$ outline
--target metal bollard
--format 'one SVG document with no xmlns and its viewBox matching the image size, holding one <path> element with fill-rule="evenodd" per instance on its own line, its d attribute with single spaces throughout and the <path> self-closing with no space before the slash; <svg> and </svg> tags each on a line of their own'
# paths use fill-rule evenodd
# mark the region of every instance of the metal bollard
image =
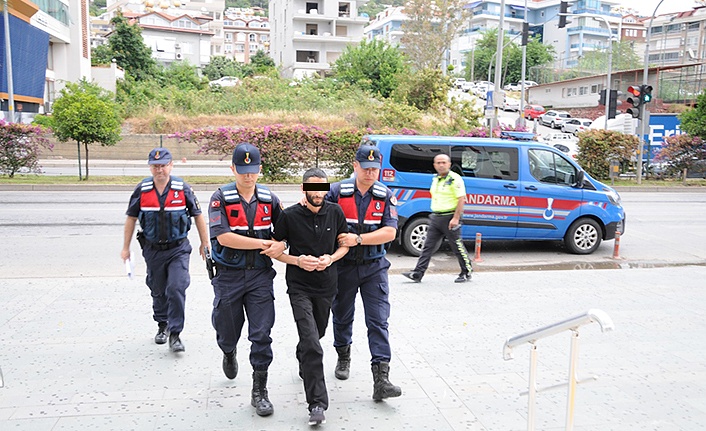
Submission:
<svg viewBox="0 0 706 431">
<path fill-rule="evenodd" d="M 476 262 L 481 262 L 484 260 L 482 260 L 480 255 L 481 251 L 481 244 L 482 234 L 480 233 L 476 233 L 475 246 L 475 255 L 473 261 Z"/>
<path fill-rule="evenodd" d="M 620 232 L 616 231 L 614 243 L 613 255 L 612 258 L 615 259 L 621 259 L 619 255 L 620 236 Z"/>
</svg>

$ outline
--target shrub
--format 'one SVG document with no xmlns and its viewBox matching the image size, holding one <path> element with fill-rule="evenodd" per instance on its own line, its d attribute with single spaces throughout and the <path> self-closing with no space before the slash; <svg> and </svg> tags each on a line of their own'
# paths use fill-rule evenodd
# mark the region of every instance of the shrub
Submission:
<svg viewBox="0 0 706 431">
<path fill-rule="evenodd" d="M 42 148 L 47 148 L 50 150 L 54 147 L 48 140 L 45 135 L 45 130 L 38 126 L 33 126 L 16 123 L 7 123 L 3 120 L 0 120 L 0 173 L 8 175 L 11 179 L 18 172 L 23 169 L 36 173 L 40 173 L 41 171 L 38 161 Z"/>
<path fill-rule="evenodd" d="M 624 134 L 619 132 L 602 130 L 590 130 L 579 134 L 579 154 L 576 161 L 593 177 L 600 180 L 609 178 L 609 166 L 611 160 L 618 160 L 622 164 L 630 161 L 634 156 L 637 150 L 639 142 L 636 136 Z"/>
<path fill-rule="evenodd" d="M 658 161 L 663 161 L 667 163 L 667 174 L 680 174 L 684 169 L 691 170 L 697 161 L 706 160 L 706 145 L 701 138 L 685 134 L 673 136 L 665 138 L 662 148 L 655 158 Z"/>
</svg>

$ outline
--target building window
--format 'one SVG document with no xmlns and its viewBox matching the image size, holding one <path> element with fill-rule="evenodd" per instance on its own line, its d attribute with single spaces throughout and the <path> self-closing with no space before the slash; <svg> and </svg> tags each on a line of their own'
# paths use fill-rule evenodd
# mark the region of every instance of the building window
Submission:
<svg viewBox="0 0 706 431">
<path fill-rule="evenodd" d="M 256 42 L 256 35 L 254 34 L 250 34 L 249 37 L 249 42 Z"/>
</svg>

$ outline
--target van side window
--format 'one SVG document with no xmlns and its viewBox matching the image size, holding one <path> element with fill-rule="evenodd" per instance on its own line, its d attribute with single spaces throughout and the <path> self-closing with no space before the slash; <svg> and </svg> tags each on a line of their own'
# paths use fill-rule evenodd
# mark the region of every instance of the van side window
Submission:
<svg viewBox="0 0 706 431">
<path fill-rule="evenodd" d="M 518 152 L 516 148 L 473 146 L 453 146 L 451 149 L 452 169 L 463 176 L 491 179 L 510 180 L 518 180 Z"/>
<path fill-rule="evenodd" d="M 576 181 L 577 170 L 570 162 L 561 156 L 551 151 L 536 149 L 531 149 L 528 151 L 529 161 L 529 167 L 532 176 L 542 183 L 570 186 L 574 185 Z"/>
<path fill-rule="evenodd" d="M 440 153 L 448 154 L 448 145 L 426 145 L 404 144 L 393 144 L 390 155 L 390 163 L 393 168 L 400 172 L 407 172 L 436 174 L 433 164 L 433 158 Z"/>
</svg>

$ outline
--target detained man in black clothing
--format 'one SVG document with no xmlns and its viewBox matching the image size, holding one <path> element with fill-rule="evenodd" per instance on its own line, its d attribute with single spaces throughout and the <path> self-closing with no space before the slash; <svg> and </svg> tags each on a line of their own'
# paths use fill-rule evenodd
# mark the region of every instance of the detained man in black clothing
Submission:
<svg viewBox="0 0 706 431">
<path fill-rule="evenodd" d="M 290 301 L 299 336 L 296 352 L 309 410 L 309 426 L 325 423 L 324 413 L 329 403 L 323 368 L 323 350 L 320 343 L 328 324 L 332 301 L 337 291 L 337 268 L 333 263 L 342 258 L 348 251 L 348 247 L 338 247 L 337 236 L 348 231 L 345 217 L 340 205 L 323 200 L 329 187 L 326 174 L 317 167 L 304 172 L 302 189 L 306 197 L 306 207 L 297 203 L 283 210 L 275 225 L 274 238 L 278 241 L 287 241 L 290 247 L 289 254 L 282 254 L 277 259 L 287 264 L 286 279 Z"/>
</svg>

